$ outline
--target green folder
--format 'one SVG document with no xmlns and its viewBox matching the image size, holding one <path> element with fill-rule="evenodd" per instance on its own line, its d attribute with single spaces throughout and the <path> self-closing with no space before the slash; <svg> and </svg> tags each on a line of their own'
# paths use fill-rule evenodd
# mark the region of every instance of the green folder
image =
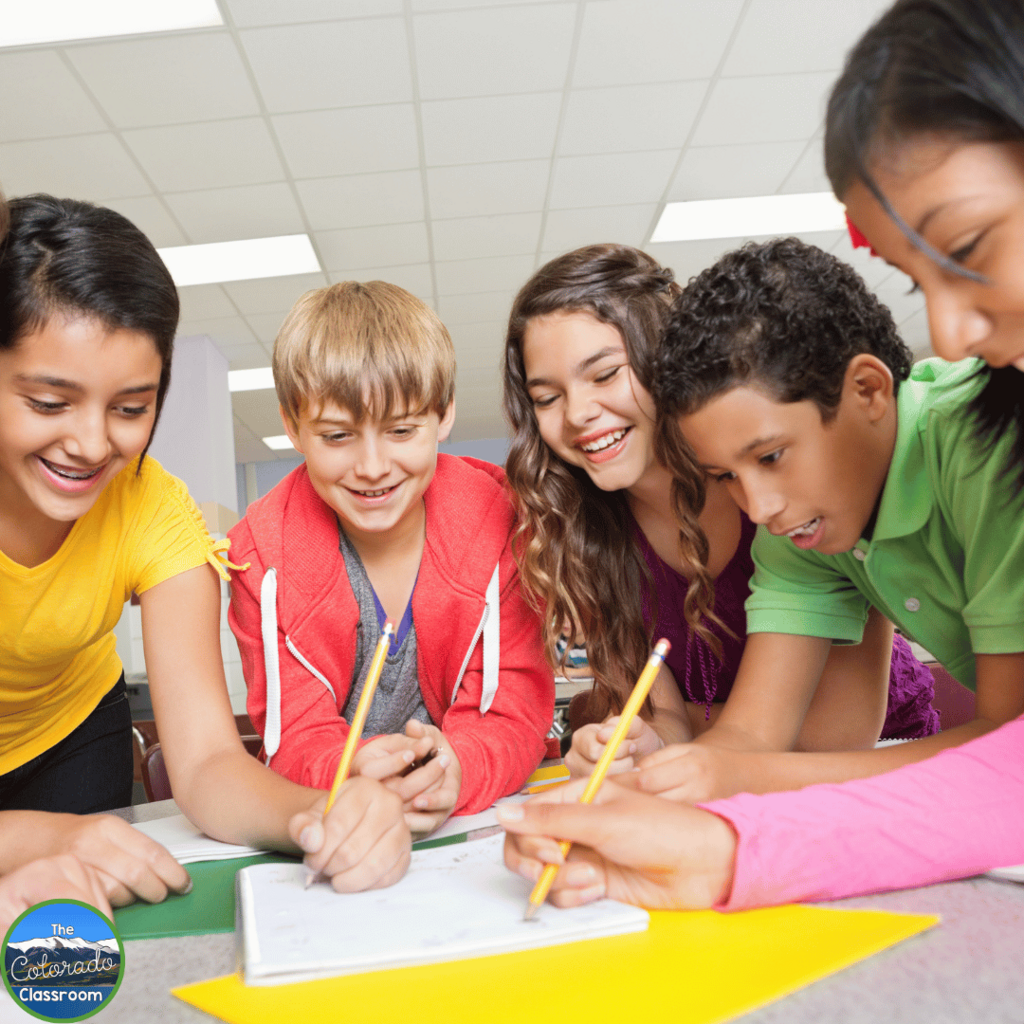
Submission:
<svg viewBox="0 0 1024 1024">
<path fill-rule="evenodd" d="M 188 895 L 171 894 L 160 904 L 138 902 L 115 910 L 115 926 L 122 940 L 160 938 L 235 931 L 235 876 L 240 869 L 254 864 L 293 861 L 298 859 L 274 852 L 247 857 L 194 863 L 185 865 L 193 881 L 193 888 Z M 413 844 L 414 851 L 466 841 L 466 834 L 460 834 L 440 839 L 419 841 Z"/>
</svg>

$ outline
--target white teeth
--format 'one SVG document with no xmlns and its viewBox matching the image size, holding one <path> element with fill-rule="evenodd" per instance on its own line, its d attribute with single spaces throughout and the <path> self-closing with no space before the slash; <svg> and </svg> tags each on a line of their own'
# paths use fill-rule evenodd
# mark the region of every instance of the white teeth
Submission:
<svg viewBox="0 0 1024 1024">
<path fill-rule="evenodd" d="M 358 493 L 366 497 L 373 498 L 381 496 L 389 492 L 392 488 L 386 488 L 381 490 L 371 491 L 358 491 Z"/>
<path fill-rule="evenodd" d="M 627 433 L 627 427 L 614 431 L 591 443 L 581 446 L 584 451 L 589 452 L 597 452 L 609 447 L 618 442 Z"/>
<path fill-rule="evenodd" d="M 786 533 L 786 536 L 791 537 L 812 535 L 817 529 L 821 521 L 821 517 L 818 517 L 805 524 Z"/>
<path fill-rule="evenodd" d="M 74 471 L 66 468 L 60 467 L 47 460 L 42 460 L 48 468 L 55 474 L 68 479 L 77 481 L 89 479 L 94 476 L 100 471 L 99 469 Z"/>
</svg>

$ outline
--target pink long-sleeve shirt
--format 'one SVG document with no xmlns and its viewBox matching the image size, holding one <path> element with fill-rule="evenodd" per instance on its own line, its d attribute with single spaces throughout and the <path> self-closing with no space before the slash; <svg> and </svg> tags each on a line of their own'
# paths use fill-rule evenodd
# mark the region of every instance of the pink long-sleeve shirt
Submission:
<svg viewBox="0 0 1024 1024">
<path fill-rule="evenodd" d="M 799 901 L 834 899 L 859 894 L 917 886 L 978 874 L 993 867 L 1024 863 L 1024 715 L 975 740 L 883 775 L 839 784 L 818 784 L 798 791 L 758 795 L 744 794 L 699 805 L 729 821 L 739 836 L 733 885 L 728 901 L 718 909 L 732 910 Z"/>
</svg>

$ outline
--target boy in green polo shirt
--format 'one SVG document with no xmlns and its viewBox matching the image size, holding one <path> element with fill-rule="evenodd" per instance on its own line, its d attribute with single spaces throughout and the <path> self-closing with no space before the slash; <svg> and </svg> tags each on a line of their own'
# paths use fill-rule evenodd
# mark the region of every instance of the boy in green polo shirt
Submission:
<svg viewBox="0 0 1024 1024">
<path fill-rule="evenodd" d="M 1024 513 L 1009 467 L 1009 434 L 992 446 L 977 439 L 971 401 L 980 389 L 974 359 L 952 365 L 931 359 L 914 366 L 889 314 L 847 264 L 795 239 L 780 239 L 731 252 L 689 284 L 677 305 L 659 360 L 654 393 L 662 413 L 676 420 L 706 476 L 725 482 L 735 501 L 760 527 L 753 548 L 755 573 L 746 605 L 749 635 L 733 690 L 717 723 L 695 742 L 660 751 L 641 764 L 640 788 L 690 800 L 785 788 L 876 774 L 974 738 L 1024 712 Z M 832 643 L 859 643 L 869 606 L 876 607 L 977 693 L 976 720 L 914 743 L 846 753 L 773 753 L 791 750 Z"/>
</svg>

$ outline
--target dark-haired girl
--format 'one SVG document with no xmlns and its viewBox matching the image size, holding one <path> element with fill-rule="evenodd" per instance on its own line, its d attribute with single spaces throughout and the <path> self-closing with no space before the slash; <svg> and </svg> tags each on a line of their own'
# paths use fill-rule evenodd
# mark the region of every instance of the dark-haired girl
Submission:
<svg viewBox="0 0 1024 1024">
<path fill-rule="evenodd" d="M 974 403 L 976 429 L 994 444 L 1001 441 L 1004 476 L 1018 486 L 1024 466 L 1024 162 L 1024 6 L 1017 0 L 899 0 L 856 45 L 831 96 L 826 127 L 826 168 L 852 222 L 878 254 L 909 274 L 924 293 L 935 351 L 948 358 L 976 357 L 981 382 Z M 681 806 L 606 784 L 601 808 L 531 805 L 512 814 L 510 832 L 552 835 L 588 845 L 571 869 L 558 873 L 565 887 L 555 900 L 568 905 L 607 894 L 646 905 L 743 907 L 928 884 L 1024 860 L 1024 718 L 1017 718 L 976 740 L 876 778 L 762 796 L 743 795 L 699 808 Z M 539 860 L 558 860 L 548 840 L 509 838 L 506 860 L 529 876 Z M 559 799 L 574 800 L 573 787 L 564 787 Z"/>
<path fill-rule="evenodd" d="M 90 204 L 39 195 L 10 201 L 10 230 L 0 250 L 0 597 L 4 610 L 0 631 L 0 875 L 35 857 L 70 851 L 103 874 L 113 903 L 138 896 L 155 901 L 188 884 L 187 875 L 169 855 L 118 819 L 94 813 L 131 803 L 131 722 L 112 630 L 130 593 L 140 595 L 145 654 L 155 713 L 176 800 L 189 817 L 214 837 L 284 848 L 303 847 L 339 888 L 363 888 L 402 876 L 410 843 L 398 799 L 368 779 L 342 796 L 347 808 L 321 822 L 324 795 L 286 781 L 245 754 L 228 703 L 220 652 L 218 551 L 184 485 L 145 455 L 169 382 L 179 300 L 169 273 L 148 239 L 120 214 Z"/>
</svg>

